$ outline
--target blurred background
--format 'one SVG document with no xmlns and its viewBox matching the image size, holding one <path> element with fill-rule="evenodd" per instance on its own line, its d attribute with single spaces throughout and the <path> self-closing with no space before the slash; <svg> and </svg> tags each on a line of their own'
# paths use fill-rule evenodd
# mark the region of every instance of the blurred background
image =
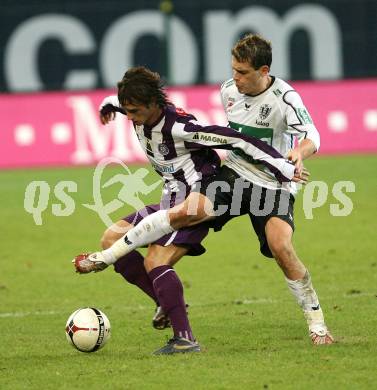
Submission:
<svg viewBox="0 0 377 390">
<path fill-rule="evenodd" d="M 128 162 L 145 161 L 126 120 L 117 120 L 113 126 L 102 127 L 97 118 L 98 105 L 106 95 L 114 93 L 116 84 L 127 68 L 136 65 L 145 65 L 162 74 L 177 105 L 195 113 L 202 122 L 226 124 L 219 98 L 219 85 L 231 76 L 230 51 L 235 41 L 246 32 L 259 32 L 273 42 L 272 74 L 291 82 L 301 94 L 322 136 L 321 153 L 377 152 L 377 2 L 372 0 L 332 0 L 307 2 L 291 0 L 251 1 L 247 0 L 157 1 L 76 1 L 34 0 L 14 2 L 3 0 L 0 6 L 0 111 L 1 119 L 0 168 L 34 166 L 91 164 L 110 154 Z"/>
</svg>

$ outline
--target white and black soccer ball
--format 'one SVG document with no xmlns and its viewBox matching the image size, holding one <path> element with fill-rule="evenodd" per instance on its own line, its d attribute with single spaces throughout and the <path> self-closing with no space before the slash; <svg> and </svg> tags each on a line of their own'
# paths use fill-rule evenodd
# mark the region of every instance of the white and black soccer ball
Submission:
<svg viewBox="0 0 377 390">
<path fill-rule="evenodd" d="M 96 308 L 88 308 L 81 308 L 72 313 L 67 321 L 65 331 L 68 342 L 77 349 L 82 352 L 94 352 L 103 347 L 110 337 L 111 332 L 111 328 L 109 320 L 105 314 Z"/>
</svg>

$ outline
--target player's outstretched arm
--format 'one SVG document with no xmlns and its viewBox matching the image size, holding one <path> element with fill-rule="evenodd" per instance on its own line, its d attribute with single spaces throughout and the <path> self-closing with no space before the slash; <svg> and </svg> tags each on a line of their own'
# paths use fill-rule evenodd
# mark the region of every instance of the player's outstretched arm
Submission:
<svg viewBox="0 0 377 390">
<path fill-rule="evenodd" d="M 295 169 L 294 164 L 287 160 L 274 148 L 263 141 L 255 137 L 240 133 L 230 128 L 215 125 L 211 126 L 203 126 L 194 121 L 190 121 L 185 124 L 184 128 L 180 130 L 182 132 L 181 136 L 185 141 L 186 147 L 195 149 L 198 148 L 235 149 L 240 150 L 252 160 L 263 164 L 267 167 L 280 183 L 291 181 L 294 177 Z"/>
</svg>

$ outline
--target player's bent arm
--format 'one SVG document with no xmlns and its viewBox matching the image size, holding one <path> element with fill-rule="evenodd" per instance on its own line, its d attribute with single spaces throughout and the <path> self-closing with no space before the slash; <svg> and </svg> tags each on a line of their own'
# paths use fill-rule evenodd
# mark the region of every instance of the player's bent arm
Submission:
<svg viewBox="0 0 377 390">
<path fill-rule="evenodd" d="M 117 108 L 121 108 L 118 97 L 117 95 L 111 95 L 106 97 L 105 97 L 99 106 L 99 111 L 101 111 L 104 107 L 109 105 L 114 107 Z"/>
<path fill-rule="evenodd" d="M 288 134 L 295 135 L 299 140 L 298 145 L 287 153 L 287 158 L 295 164 L 296 173 L 301 174 L 303 170 L 303 160 L 309 157 L 317 151 L 318 151 L 320 144 L 320 135 L 313 122 L 311 117 L 300 96 L 295 90 L 291 90 L 284 93 L 281 105 L 282 111 L 288 127 L 286 131 Z"/>
<path fill-rule="evenodd" d="M 185 146 L 190 149 L 210 148 L 231 150 L 240 149 L 254 160 L 263 164 L 269 169 L 279 182 L 287 182 L 293 179 L 294 175 L 294 166 L 289 162 L 275 149 L 266 143 L 252 136 L 242 134 L 230 128 L 215 125 L 209 126 L 203 126 L 194 121 L 189 121 L 180 129 L 175 131 L 180 133 L 175 135 L 182 137 L 185 142 Z"/>
<path fill-rule="evenodd" d="M 296 169 L 301 169 L 302 161 L 308 158 L 314 154 L 317 150 L 316 146 L 312 140 L 308 139 L 303 139 L 295 148 L 290 150 L 287 155 L 288 160 L 292 161 L 296 166 Z"/>
<path fill-rule="evenodd" d="M 291 151 L 297 151 L 301 156 L 302 160 L 304 160 L 308 158 L 317 152 L 317 148 L 316 146 L 312 140 L 308 138 L 301 140 L 301 142 Z"/>
</svg>

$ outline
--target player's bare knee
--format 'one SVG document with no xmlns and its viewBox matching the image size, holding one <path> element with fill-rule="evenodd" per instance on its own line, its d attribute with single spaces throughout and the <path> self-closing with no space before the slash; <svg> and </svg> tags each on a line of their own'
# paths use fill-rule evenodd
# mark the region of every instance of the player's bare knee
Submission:
<svg viewBox="0 0 377 390">
<path fill-rule="evenodd" d="M 159 266 L 166 265 L 173 266 L 186 254 L 188 250 L 186 247 L 173 245 L 166 246 L 166 247 L 154 244 L 150 246 L 146 255 L 144 259 L 144 265 L 147 272 L 149 272 L 153 269 Z"/>
<path fill-rule="evenodd" d="M 153 259 L 147 256 L 145 256 L 144 259 L 144 266 L 145 270 L 149 273 L 150 271 L 156 267 L 154 262 Z"/>
<path fill-rule="evenodd" d="M 100 242 L 101 247 L 104 251 L 104 249 L 108 249 L 113 243 L 114 241 L 108 233 L 108 230 L 106 230 L 102 236 Z"/>
<path fill-rule="evenodd" d="M 155 255 L 153 251 L 152 252 L 148 252 L 144 259 L 144 266 L 147 272 L 149 272 L 155 268 L 166 264 L 167 259 L 162 259 L 157 255 Z"/>
<path fill-rule="evenodd" d="M 169 220 L 170 224 L 173 228 L 177 230 L 194 224 L 202 220 L 205 215 L 201 215 L 203 214 L 199 212 L 192 213 L 188 208 L 189 207 L 183 207 L 178 210 L 171 213 L 169 213 Z"/>
<path fill-rule="evenodd" d="M 177 210 L 172 211 L 174 212 L 169 213 L 169 221 L 171 226 L 175 229 L 179 229 L 185 226 L 187 226 L 188 222 L 187 208 L 186 207 L 182 207 Z"/>
<path fill-rule="evenodd" d="M 100 241 L 102 249 L 108 249 L 119 237 L 120 239 L 120 235 L 119 233 L 117 234 L 113 231 L 111 227 L 106 230 L 105 231 L 102 236 Z"/>
<path fill-rule="evenodd" d="M 285 259 L 290 259 L 294 253 L 293 248 L 291 242 L 286 240 L 280 239 L 275 239 L 270 241 L 269 242 L 269 247 L 274 257 L 279 263 L 284 262 Z"/>
</svg>

